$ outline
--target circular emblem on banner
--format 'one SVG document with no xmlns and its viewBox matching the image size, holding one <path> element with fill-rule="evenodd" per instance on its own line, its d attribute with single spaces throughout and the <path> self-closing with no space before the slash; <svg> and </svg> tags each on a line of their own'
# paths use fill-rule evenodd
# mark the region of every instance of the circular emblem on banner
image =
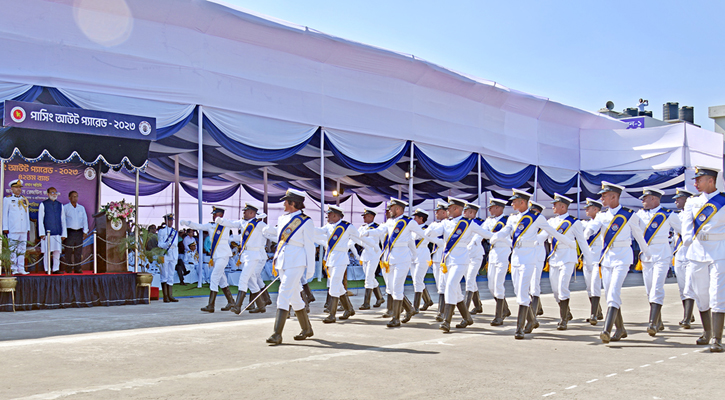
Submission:
<svg viewBox="0 0 725 400">
<path fill-rule="evenodd" d="M 657 222 L 654 222 L 651 224 L 652 228 L 656 229 L 659 225 Z"/>
<path fill-rule="evenodd" d="M 84 177 L 88 180 L 94 180 L 96 177 L 96 172 L 94 168 L 92 167 L 87 167 L 84 171 Z"/>
<path fill-rule="evenodd" d="M 400 230 L 399 228 L 395 228 L 394 231 L 395 234 L 397 234 L 401 231 Z"/>
<path fill-rule="evenodd" d="M 121 220 L 112 220 L 111 223 L 112 230 L 113 229 L 117 231 L 121 229 L 123 225 L 123 224 Z"/>
<path fill-rule="evenodd" d="M 291 234 L 292 230 L 291 232 L 291 228 L 287 228 L 284 232 L 284 234 L 288 235 Z"/>
<path fill-rule="evenodd" d="M 617 231 L 619 229 L 619 225 L 615 224 L 614 223 L 611 227 L 612 232 L 613 231 Z"/>
<path fill-rule="evenodd" d="M 457 229 L 459 230 L 456 230 L 455 234 L 460 235 L 463 233 L 462 229 Z"/>
<path fill-rule="evenodd" d="M 244 236 L 248 236 L 249 234 L 249 232 L 248 231 L 244 231 Z"/>
<path fill-rule="evenodd" d="M 139 123 L 139 130 L 141 134 L 145 136 L 150 134 L 152 129 L 151 130 L 151 125 L 150 123 L 146 121 L 143 121 Z"/>
<path fill-rule="evenodd" d="M 333 241 L 338 239 L 338 235 L 333 235 L 332 238 Z"/>
<path fill-rule="evenodd" d="M 706 216 L 703 214 L 702 216 L 701 214 L 698 218 L 698 219 L 700 222 L 704 222 L 706 220 Z"/>
<path fill-rule="evenodd" d="M 563 228 L 561 228 L 557 230 L 557 232 L 563 234 L 564 231 Z"/>
<path fill-rule="evenodd" d="M 522 225 L 518 225 L 516 229 L 519 230 L 519 231 L 524 229 L 524 226 Z"/>
<path fill-rule="evenodd" d="M 12 120 L 17 123 L 22 123 L 25 119 L 27 114 L 23 108 L 19 106 L 15 106 L 17 107 L 12 108 L 10 113 L 11 117 Z"/>
</svg>

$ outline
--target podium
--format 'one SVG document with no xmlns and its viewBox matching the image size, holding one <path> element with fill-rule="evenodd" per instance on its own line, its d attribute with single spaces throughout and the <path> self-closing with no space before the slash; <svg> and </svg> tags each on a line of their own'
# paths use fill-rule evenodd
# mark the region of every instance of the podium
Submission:
<svg viewBox="0 0 725 400">
<path fill-rule="evenodd" d="M 97 269 L 98 273 L 116 272 L 127 272 L 127 253 L 122 250 L 122 242 L 125 238 L 128 227 L 127 221 L 123 219 L 120 225 L 113 226 L 112 221 L 108 219 L 105 212 L 101 212 L 93 215 L 97 233 Z"/>
</svg>

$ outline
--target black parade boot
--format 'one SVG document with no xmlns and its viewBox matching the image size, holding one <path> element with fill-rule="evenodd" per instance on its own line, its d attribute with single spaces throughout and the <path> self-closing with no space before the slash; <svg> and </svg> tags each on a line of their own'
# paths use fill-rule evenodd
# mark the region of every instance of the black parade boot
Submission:
<svg viewBox="0 0 725 400">
<path fill-rule="evenodd" d="M 242 305 L 246 295 L 246 290 L 245 292 L 239 291 L 234 305 L 231 309 L 231 311 L 238 315 L 239 314 L 240 314 L 242 309 Z"/>
<path fill-rule="evenodd" d="M 708 310 L 700 312 L 703 329 L 703 333 L 700 338 L 697 339 L 696 344 L 699 345 L 708 345 L 712 337 L 712 324 L 711 311 L 709 308 Z"/>
<path fill-rule="evenodd" d="M 439 294 L 438 314 L 436 315 L 435 320 L 438 322 L 443 322 L 444 320 L 445 304 L 445 295 L 443 294 Z"/>
<path fill-rule="evenodd" d="M 654 337 L 658 331 L 658 323 L 662 305 L 655 303 L 650 303 L 650 309 L 649 324 L 647 328 L 647 331 L 650 336 Z"/>
<path fill-rule="evenodd" d="M 503 301 L 503 307 L 504 305 L 503 312 L 503 319 L 504 319 L 511 316 L 512 314 L 509 308 L 506 298 L 504 298 Z"/>
<path fill-rule="evenodd" d="M 420 311 L 427 311 L 428 308 L 434 304 L 428 291 L 427 288 L 424 288 L 422 293 L 423 305 L 420 309 Z"/>
<path fill-rule="evenodd" d="M 374 294 L 376 298 L 376 303 L 372 307 L 377 308 L 384 304 L 385 300 L 379 287 L 377 287 L 373 289 L 373 294 Z"/>
<path fill-rule="evenodd" d="M 499 299 L 497 298 L 495 299 L 496 303 L 495 316 L 494 318 L 490 323 L 491 326 L 499 326 L 503 325 L 503 311 L 504 303 L 503 299 Z"/>
<path fill-rule="evenodd" d="M 710 352 L 715 353 L 722 353 L 725 349 L 722 345 L 722 341 L 723 327 L 725 323 L 725 313 L 712 313 L 712 328 L 713 336 L 712 341 L 710 347 Z"/>
<path fill-rule="evenodd" d="M 323 307 L 323 312 L 328 313 L 329 313 L 329 309 L 332 296 L 328 293 L 330 292 L 328 291 L 325 303 Z"/>
<path fill-rule="evenodd" d="M 222 290 L 222 291 L 225 296 L 227 303 L 224 307 L 221 308 L 221 311 L 228 311 L 232 309 L 235 305 L 236 304 L 229 287 L 225 287 L 220 289 Z"/>
<path fill-rule="evenodd" d="M 690 329 L 691 325 L 695 301 L 694 299 L 683 299 L 684 316 L 683 320 L 678 324 L 684 329 Z"/>
<path fill-rule="evenodd" d="M 465 302 L 457 302 L 457 307 L 463 319 L 460 323 L 456 325 L 456 328 L 465 328 L 468 326 L 473 325 L 474 321 Z"/>
<path fill-rule="evenodd" d="M 621 306 L 615 320 L 615 326 L 616 328 L 614 333 L 611 338 L 611 341 L 618 341 L 627 337 L 627 332 L 624 326 L 621 308 Z"/>
<path fill-rule="evenodd" d="M 307 338 L 312 337 L 314 333 L 309 318 L 308 314 L 304 308 L 298 311 L 295 311 L 295 314 L 302 329 L 299 335 L 294 336 L 294 340 L 303 340 Z"/>
<path fill-rule="evenodd" d="M 533 296 L 536 300 L 537 298 L 537 305 L 536 316 L 539 316 L 544 315 L 544 311 L 542 306 L 540 302 L 538 301 L 539 297 L 540 296 Z"/>
<path fill-rule="evenodd" d="M 337 297 L 331 297 L 329 308 L 329 315 L 324 320 L 323 318 L 323 323 L 335 323 L 336 321 L 336 314 L 338 306 L 339 298 Z"/>
<path fill-rule="evenodd" d="M 282 343 L 282 332 L 286 321 L 289 315 L 289 310 L 285 309 L 277 309 L 277 312 L 274 325 L 274 332 L 266 341 L 266 342 L 274 345 L 278 345 Z"/>
<path fill-rule="evenodd" d="M 455 305 L 451 304 L 445 304 L 443 315 L 443 322 L 440 324 L 439 329 L 440 329 L 447 333 L 450 332 L 450 326 L 452 319 Z"/>
<path fill-rule="evenodd" d="M 342 316 L 339 318 L 342 320 L 346 320 L 355 315 L 354 307 L 353 306 L 347 294 L 345 294 L 339 298 L 343 306 L 344 312 Z"/>
<path fill-rule="evenodd" d="M 524 329 L 524 333 L 529 334 L 535 329 L 539 327 L 540 325 L 535 315 L 535 311 L 538 307 L 539 301 L 539 296 L 533 296 L 532 299 L 531 306 L 527 308 L 529 308 L 529 313 L 527 317 L 527 322 Z"/>
<path fill-rule="evenodd" d="M 604 327 L 602 332 L 600 336 L 601 341 L 606 344 L 610 342 L 611 338 L 611 331 L 618 314 L 618 309 L 614 307 L 609 307 L 606 318 L 604 322 Z"/>
<path fill-rule="evenodd" d="M 312 303 L 312 302 L 316 301 L 316 299 L 313 294 L 312 290 L 310 289 L 309 284 L 304 284 L 303 286 L 303 290 L 307 298 L 308 303 Z M 271 300 L 270 303 L 267 305 L 271 304 Z"/>
<path fill-rule="evenodd" d="M 396 327 L 401 327 L 400 315 L 402 311 L 403 300 L 393 300 L 391 314 L 392 320 L 387 323 L 387 327 L 391 328 Z"/>
<path fill-rule="evenodd" d="M 167 291 L 168 297 L 170 302 L 178 302 L 179 300 L 173 297 L 173 284 L 167 284 Z"/>
<path fill-rule="evenodd" d="M 569 299 L 564 299 L 566 300 L 562 300 L 559 302 L 560 312 L 560 316 L 561 320 L 558 324 L 557 326 L 557 330 L 566 330 L 568 322 L 567 315 L 569 311 Z"/>
<path fill-rule="evenodd" d="M 391 318 L 393 314 L 393 298 L 391 294 L 387 294 L 387 311 L 381 316 L 384 318 Z"/>
<path fill-rule="evenodd" d="M 524 339 L 525 335 L 524 334 L 524 328 L 528 315 L 532 313 L 529 307 L 520 304 L 517 317 L 517 325 L 514 337 L 518 340 Z"/>
<path fill-rule="evenodd" d="M 166 303 L 170 302 L 168 294 L 167 285 L 166 283 L 161 283 L 163 298 L 163 302 Z"/>
<path fill-rule="evenodd" d="M 474 293 L 473 291 L 473 298 L 472 300 L 474 305 L 474 309 L 471 312 L 471 314 L 481 314 L 483 313 L 483 309 L 479 291 L 475 291 Z"/>
<path fill-rule="evenodd" d="M 262 293 L 262 299 L 266 308 L 267 305 L 272 305 L 273 303 L 272 301 L 268 290 L 264 290 L 265 288 L 262 288 L 263 292 Z M 314 297 L 313 295 L 313 300 L 311 301 L 314 301 Z"/>
<path fill-rule="evenodd" d="M 368 310 L 371 308 L 370 304 L 371 296 L 372 298 L 373 289 L 365 289 L 364 299 L 363 304 L 358 308 L 361 310 Z"/>
<path fill-rule="evenodd" d="M 415 292 L 414 296 L 413 307 L 416 314 L 420 312 L 420 304 L 422 297 L 422 292 Z"/>
<path fill-rule="evenodd" d="M 413 315 L 417 314 L 413 308 L 413 306 L 409 299 L 405 296 L 404 297 L 402 301 L 402 305 L 403 311 L 404 309 L 406 313 L 405 317 L 401 320 L 401 323 L 405 323 L 409 322 Z"/>
<path fill-rule="evenodd" d="M 596 326 L 598 322 L 598 313 L 601 313 L 600 304 L 600 297 L 594 296 L 595 297 L 590 297 L 591 309 L 590 317 L 588 318 L 587 323 L 588 321 L 591 325 Z"/>
<path fill-rule="evenodd" d="M 472 302 L 473 296 L 473 292 L 469 291 L 466 291 L 466 295 L 464 301 L 467 308 L 470 309 L 470 305 Z"/>
<path fill-rule="evenodd" d="M 201 308 L 201 311 L 206 312 L 213 313 L 215 310 L 215 302 L 217 295 L 218 291 L 211 291 L 209 296 L 208 305 L 204 307 Z"/>
<path fill-rule="evenodd" d="M 250 299 L 257 299 L 255 302 L 256 307 L 254 309 L 250 309 L 249 312 L 252 313 L 265 313 L 266 311 L 266 301 L 263 295 L 258 292 L 257 293 L 253 293 L 250 295 Z M 288 314 L 289 316 L 289 311 Z"/>
</svg>

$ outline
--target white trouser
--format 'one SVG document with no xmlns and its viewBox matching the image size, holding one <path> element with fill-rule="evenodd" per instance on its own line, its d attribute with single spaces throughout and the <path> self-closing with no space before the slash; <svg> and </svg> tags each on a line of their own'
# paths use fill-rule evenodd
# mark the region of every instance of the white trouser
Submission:
<svg viewBox="0 0 725 400">
<path fill-rule="evenodd" d="M 249 289 L 253 293 L 257 293 L 260 289 L 257 282 L 258 268 L 261 272 L 260 266 L 263 266 L 262 261 L 260 259 L 248 261 L 242 264 L 242 271 L 239 278 L 238 287 L 238 292 L 245 292 Z"/>
<path fill-rule="evenodd" d="M 344 279 L 347 266 L 345 265 L 335 266 L 331 266 L 327 264 L 329 277 L 328 281 L 329 287 L 329 292 L 330 296 L 335 297 L 339 297 L 343 295 L 347 292 L 344 286 Z"/>
<path fill-rule="evenodd" d="M 529 295 L 539 297 L 541 293 L 541 289 L 540 284 L 542 273 L 543 273 L 544 263 L 537 260 L 534 266 L 534 271 L 532 275 L 529 290 Z"/>
<path fill-rule="evenodd" d="M 601 297 L 602 280 L 599 274 L 599 263 L 585 263 L 583 266 L 583 272 L 587 290 L 588 297 Z"/>
<path fill-rule="evenodd" d="M 170 285 L 174 285 L 174 277 L 176 264 L 178 259 L 170 257 L 167 254 L 164 258 L 164 262 L 159 266 L 160 278 L 160 283 L 165 283 Z"/>
<path fill-rule="evenodd" d="M 228 263 L 229 256 L 225 256 L 223 257 L 214 257 L 213 262 L 214 265 L 211 273 L 210 282 L 210 290 L 218 292 L 219 288 L 225 288 L 229 285 L 225 273 L 225 269 Z"/>
<path fill-rule="evenodd" d="M 710 309 L 715 313 L 725 313 L 725 260 L 717 260 L 709 265 L 710 279 L 709 291 L 710 299 Z"/>
<path fill-rule="evenodd" d="M 424 280 L 428 267 L 427 262 L 422 263 L 416 262 L 413 266 L 411 270 L 411 276 L 413 283 L 415 293 L 416 292 L 422 292 L 425 288 Z"/>
<path fill-rule="evenodd" d="M 445 291 L 445 304 L 456 304 L 464 300 L 465 297 L 461 291 L 461 281 L 468 269 L 469 264 L 462 265 L 456 264 L 447 265 L 447 273 Z"/>
<path fill-rule="evenodd" d="M 403 300 L 404 296 L 404 285 L 411 266 L 410 262 L 406 263 L 402 263 L 390 265 L 390 269 L 391 271 L 388 278 L 388 282 L 393 284 L 388 286 L 391 291 L 389 292 L 392 296 L 394 300 Z"/>
<path fill-rule="evenodd" d="M 642 271 L 644 283 L 649 302 L 661 305 L 663 304 L 665 295 L 664 288 L 665 281 L 669 270 L 669 260 L 666 261 L 661 260 L 654 262 L 648 262 L 642 261 Z"/>
<path fill-rule="evenodd" d="M 447 273 L 443 273 L 440 266 L 440 263 L 436 263 L 434 262 L 432 266 L 438 294 L 444 294 L 446 285 Z"/>
<path fill-rule="evenodd" d="M 488 280 L 488 288 L 490 292 L 495 298 L 500 299 L 505 299 L 505 278 L 508 268 L 507 264 L 496 263 L 496 264 L 489 263 L 488 268 L 487 274 Z"/>
<path fill-rule="evenodd" d="M 18 270 L 23 271 L 25 264 L 26 242 L 28 235 L 26 231 L 22 233 L 10 233 L 7 235 L 9 242 L 9 246 L 11 250 L 11 266 L 12 270 Z"/>
<path fill-rule="evenodd" d="M 686 291 L 687 277 L 687 267 L 688 261 L 684 260 L 675 260 L 674 268 L 678 285 L 679 293 L 682 301 L 686 299 L 691 298 L 686 296 L 687 290 Z"/>
<path fill-rule="evenodd" d="M 709 290 L 710 282 L 710 278 L 709 263 L 705 262 L 698 262 L 689 260 L 686 269 L 685 297 L 695 299 L 699 311 L 707 311 L 710 307 L 710 294 Z"/>
<path fill-rule="evenodd" d="M 601 267 L 602 279 L 607 300 L 607 306 L 610 307 L 621 308 L 621 289 L 629 269 L 629 265 L 621 265 L 613 268 L 609 267 Z"/>
<path fill-rule="evenodd" d="M 393 265 L 389 266 L 389 272 L 386 272 L 386 269 L 381 266 L 381 273 L 385 283 L 385 291 L 387 295 L 392 295 L 393 287 L 392 277 L 393 277 Z"/>
<path fill-rule="evenodd" d="M 52 263 L 52 271 L 54 272 L 59 270 L 60 260 L 60 251 L 58 250 L 54 250 L 52 251 L 51 252 L 51 260 L 47 260 L 49 259 L 44 260 L 44 268 L 47 273 L 48 270 L 48 265 Z"/>
<path fill-rule="evenodd" d="M 280 284 L 277 297 L 277 308 L 283 310 L 289 310 L 291 304 L 293 311 L 299 311 L 305 307 L 305 303 L 302 299 L 301 295 L 302 287 L 301 281 L 306 272 L 306 267 L 301 265 L 300 267 L 290 268 L 286 268 L 279 271 L 280 275 Z"/>
<path fill-rule="evenodd" d="M 483 257 L 476 257 L 471 259 L 467 270 L 465 275 L 466 283 L 466 291 L 475 292 L 479 290 L 476 279 L 481 266 Z"/>
<path fill-rule="evenodd" d="M 50 252 L 61 251 L 62 249 L 62 243 L 60 235 L 51 235 L 41 240 L 41 252 L 46 254 L 47 250 L 47 245 L 50 245 Z M 47 243 L 45 242 L 47 238 Z"/>
<path fill-rule="evenodd" d="M 549 278 L 552 291 L 556 300 L 559 301 L 565 300 L 570 298 L 570 293 L 569 286 L 573 272 L 576 264 L 572 262 L 556 266 L 550 265 L 549 270 Z"/>
<path fill-rule="evenodd" d="M 367 289 L 373 289 L 379 286 L 379 283 L 376 278 L 375 275 L 376 270 L 380 260 L 372 260 L 370 261 L 363 261 L 363 268 L 365 276 L 364 287 Z"/>
<path fill-rule="evenodd" d="M 518 304 L 525 306 L 530 306 L 531 299 L 529 295 L 530 287 L 537 269 L 532 263 L 528 265 L 512 265 L 511 270 L 512 280 Z"/>
</svg>

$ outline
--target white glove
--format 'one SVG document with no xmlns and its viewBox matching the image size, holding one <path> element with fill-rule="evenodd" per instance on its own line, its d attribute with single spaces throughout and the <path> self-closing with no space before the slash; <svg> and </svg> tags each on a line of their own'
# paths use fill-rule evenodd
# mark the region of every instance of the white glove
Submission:
<svg viewBox="0 0 725 400">
<path fill-rule="evenodd" d="M 224 223 L 224 218 L 222 217 L 218 217 L 215 219 L 215 223 L 221 225 L 223 221 Z"/>
<path fill-rule="evenodd" d="M 184 226 L 188 226 L 190 225 L 190 221 L 185 220 L 181 220 L 180 223 L 180 224 Z"/>
</svg>

